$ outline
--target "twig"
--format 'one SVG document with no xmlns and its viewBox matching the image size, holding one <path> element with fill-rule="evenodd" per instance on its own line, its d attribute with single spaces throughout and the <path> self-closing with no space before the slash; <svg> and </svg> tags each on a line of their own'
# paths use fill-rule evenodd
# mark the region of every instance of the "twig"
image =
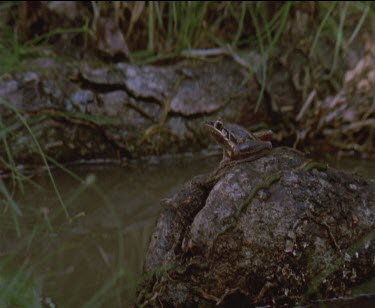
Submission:
<svg viewBox="0 0 375 308">
<path fill-rule="evenodd" d="M 211 49 L 195 49 L 183 50 L 181 53 L 182 56 L 193 57 L 203 57 L 212 56 L 225 55 L 229 55 L 227 48 L 213 48 Z"/>
<path fill-rule="evenodd" d="M 300 121 L 303 116 L 305 113 L 307 109 L 311 104 L 313 100 L 316 95 L 316 90 L 314 89 L 309 95 L 305 102 L 296 118 L 296 121 Z"/>
</svg>

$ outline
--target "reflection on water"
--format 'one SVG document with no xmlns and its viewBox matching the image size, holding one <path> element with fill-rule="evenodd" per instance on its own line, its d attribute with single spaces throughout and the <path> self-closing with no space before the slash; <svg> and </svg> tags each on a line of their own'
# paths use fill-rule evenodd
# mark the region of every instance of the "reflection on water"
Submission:
<svg viewBox="0 0 375 308">
<path fill-rule="evenodd" d="M 343 158 L 339 159 L 331 158 L 328 161 L 330 166 L 339 169 L 344 170 L 350 172 L 359 174 L 368 179 L 375 179 L 375 160 L 373 159 L 364 159 L 358 160 L 350 158 Z"/>
<path fill-rule="evenodd" d="M 3 238 L 7 239 L 0 244 L 1 257 L 11 257 L 10 266 L 16 268 L 25 263 L 32 269 L 33 287 L 45 304 L 52 303 L 60 307 L 74 307 L 110 304 L 113 307 L 127 307 L 134 299 L 136 283 L 140 280 L 142 262 L 154 224 L 160 209 L 160 199 L 170 196 L 181 188 L 182 184 L 196 175 L 208 172 L 217 166 L 220 157 L 208 157 L 196 156 L 164 159 L 151 163 L 134 163 L 127 166 L 99 165 L 76 165 L 68 168 L 83 179 L 95 179 L 95 186 L 86 185 L 61 170 L 55 170 L 53 174 L 59 190 L 68 207 L 69 215 L 74 218 L 69 222 L 65 217 L 50 181 L 46 175 L 34 179 L 40 188 L 31 185 L 26 188 L 24 194 L 16 198 L 24 214 L 20 222 L 21 237 L 17 238 L 12 230 L 13 223 L 7 223 L 8 227 L 2 227 Z M 357 172 L 371 178 L 375 178 L 375 162 L 367 162 L 342 160 L 334 163 L 339 167 Z M 325 304 L 334 307 L 335 303 Z"/>
<path fill-rule="evenodd" d="M 60 307 L 78 307 L 84 304 L 110 303 L 114 306 L 123 307 L 128 305 L 134 297 L 135 287 L 140 278 L 143 259 L 154 224 L 160 209 L 160 199 L 170 196 L 180 189 L 184 182 L 196 175 L 210 171 L 216 166 L 220 158 L 196 156 L 165 159 L 148 163 L 133 163 L 127 166 L 116 166 L 112 165 L 100 166 L 87 165 L 73 166 L 68 168 L 82 178 L 95 178 L 95 187 L 87 187 L 61 170 L 54 171 L 53 175 L 63 199 L 68 205 L 68 210 L 73 220 L 70 224 L 64 215 L 59 202 L 47 176 L 41 176 L 33 180 L 44 189 L 38 189 L 33 186 L 26 187 L 24 195 L 17 200 L 23 210 L 30 214 L 28 218 L 21 219 L 21 240 L 29 241 L 29 245 L 23 245 L 16 254 L 13 239 L 8 245 L 2 244 L 3 255 L 13 254 L 15 260 L 23 262 L 27 259 L 34 271 L 36 287 L 44 301 L 50 301 Z"/>
</svg>

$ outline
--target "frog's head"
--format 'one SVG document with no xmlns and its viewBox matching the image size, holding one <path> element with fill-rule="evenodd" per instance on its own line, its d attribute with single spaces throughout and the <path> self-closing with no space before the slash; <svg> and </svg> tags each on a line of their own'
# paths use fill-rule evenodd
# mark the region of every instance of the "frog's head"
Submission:
<svg viewBox="0 0 375 308">
<path fill-rule="evenodd" d="M 219 134 L 225 136 L 227 132 L 227 131 L 224 126 L 223 121 L 220 119 L 219 119 L 215 121 L 206 121 L 204 124 L 204 126 L 208 128 L 208 130 L 212 133 Z"/>
<path fill-rule="evenodd" d="M 222 131 L 222 130 L 224 127 L 223 121 L 220 119 L 219 119 L 214 122 L 213 123 L 213 124 L 215 128 L 216 129 Z"/>
<path fill-rule="evenodd" d="M 228 130 L 225 127 L 222 120 L 220 119 L 219 119 L 215 121 L 206 121 L 204 124 L 205 127 L 207 127 L 210 133 L 215 140 L 215 141 L 221 145 L 227 144 L 229 136 Z"/>
</svg>

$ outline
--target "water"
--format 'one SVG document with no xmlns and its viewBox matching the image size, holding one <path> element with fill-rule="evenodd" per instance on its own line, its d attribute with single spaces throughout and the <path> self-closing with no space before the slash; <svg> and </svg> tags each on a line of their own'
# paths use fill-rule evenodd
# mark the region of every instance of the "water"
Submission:
<svg viewBox="0 0 375 308">
<path fill-rule="evenodd" d="M 150 163 L 134 163 L 126 166 L 110 165 L 77 165 L 68 167 L 72 172 L 94 185 L 86 185 L 61 170 L 54 170 L 53 175 L 59 190 L 68 207 L 69 215 L 74 218 L 70 222 L 66 219 L 59 201 L 48 177 L 44 174 L 32 180 L 41 187 L 29 185 L 25 188 L 24 194 L 16 198 L 24 214 L 20 220 L 20 237 L 15 236 L 14 222 L 2 223 L 2 242 L 0 246 L 0 255 L 3 260 L 0 266 L 6 265 L 7 270 L 3 272 L 0 281 L 13 281 L 15 274 L 29 276 L 28 285 L 22 290 L 13 292 L 35 295 L 47 306 L 70 307 L 80 307 L 84 305 L 103 304 L 119 307 L 125 307 L 133 304 L 136 285 L 141 278 L 142 263 L 151 233 L 160 209 L 160 199 L 170 196 L 177 192 L 185 182 L 194 176 L 214 169 L 220 160 L 219 156 L 206 157 L 201 155 L 155 160 Z M 375 161 L 355 161 L 346 159 L 341 161 L 332 160 L 330 164 L 351 171 L 355 171 L 369 178 L 375 178 Z M 343 302 L 324 303 L 330 307 L 342 306 Z M 353 298 L 343 301 L 352 304 Z M 356 304 L 361 301 L 354 299 Z"/>
<path fill-rule="evenodd" d="M 160 200 L 172 195 L 182 187 L 183 183 L 196 175 L 208 172 L 217 166 L 220 157 L 195 156 L 164 159 L 155 159 L 150 163 L 133 163 L 127 166 L 109 165 L 102 166 L 94 165 L 84 165 L 70 166 L 69 169 L 81 178 L 90 182 L 94 180 L 94 185 L 88 186 L 60 170 L 54 170 L 53 175 L 63 200 L 67 203 L 72 222 L 67 220 L 49 178 L 45 174 L 32 180 L 41 187 L 37 188 L 32 185 L 27 186 L 23 195 L 16 199 L 24 214 L 20 221 L 21 237 L 17 238 L 13 229 L 14 224 L 8 222 L 9 230 L 3 227 L 2 237 L 4 241 L 0 244 L 0 254 L 11 259 L 8 263 L 17 272 L 20 264 L 27 264 L 27 269 L 32 271 L 31 289 L 35 289 L 39 297 L 45 304 L 51 303 L 61 307 L 79 307 L 85 304 L 97 304 L 102 299 L 105 304 L 121 307 L 128 306 L 134 301 L 135 287 L 141 277 L 142 263 L 151 233 L 160 209 Z M 9 276 L 15 275 L 11 270 Z"/>
<path fill-rule="evenodd" d="M 359 160 L 361 159 L 345 158 L 337 159 L 333 157 L 329 158 L 328 159 L 329 166 L 349 172 L 356 173 L 361 175 L 365 178 L 370 179 L 375 179 L 375 159 L 365 159 Z"/>
</svg>

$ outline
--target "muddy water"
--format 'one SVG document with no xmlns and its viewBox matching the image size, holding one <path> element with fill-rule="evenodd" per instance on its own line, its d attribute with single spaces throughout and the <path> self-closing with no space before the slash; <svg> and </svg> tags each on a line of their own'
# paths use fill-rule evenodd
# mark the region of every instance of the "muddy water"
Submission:
<svg viewBox="0 0 375 308">
<path fill-rule="evenodd" d="M 350 158 L 343 158 L 339 159 L 333 158 L 329 158 L 327 159 L 329 166 L 349 172 L 355 173 L 359 174 L 368 179 L 375 179 L 375 159 L 368 159 L 358 160 Z"/>
<path fill-rule="evenodd" d="M 142 262 L 152 230 L 160 209 L 159 199 L 170 196 L 181 188 L 182 184 L 195 175 L 207 172 L 215 168 L 220 160 L 219 156 L 193 156 L 156 160 L 146 163 L 134 163 L 126 166 L 110 165 L 79 165 L 69 166 L 70 170 L 91 185 L 87 186 L 62 170 L 54 170 L 53 175 L 63 199 L 67 205 L 71 221 L 66 220 L 59 201 L 48 177 L 44 175 L 33 179 L 38 186 L 26 185 L 24 194 L 17 200 L 24 214 L 20 222 L 20 230 L 21 234 L 19 238 L 3 242 L 1 247 L 2 256 L 12 256 L 11 265 L 16 272 L 20 265 L 26 264 L 31 273 L 32 289 L 45 304 L 51 303 L 61 307 L 101 306 L 128 307 L 134 300 L 135 286 L 141 278 Z M 344 160 L 338 161 L 332 160 L 330 164 L 351 171 L 355 171 L 369 178 L 375 178 L 375 162 Z M 327 306 L 336 307 L 336 303 L 326 303 Z M 371 291 L 375 293 L 375 287 L 372 283 Z M 375 303 L 375 299 L 371 300 L 370 305 Z"/>
<path fill-rule="evenodd" d="M 23 211 L 24 216 L 20 219 L 21 237 L 16 240 L 14 235 L 10 235 L 9 243 L 0 243 L 0 250 L 4 256 L 12 256 L 14 269 L 26 261 L 33 274 L 33 283 L 41 299 L 46 303 L 50 302 L 60 307 L 80 307 L 85 304 L 89 306 L 105 303 L 115 307 L 127 307 L 134 299 L 136 283 L 141 279 L 142 262 L 152 230 L 160 209 L 160 199 L 171 196 L 180 189 L 183 183 L 194 176 L 214 169 L 220 160 L 219 156 L 197 156 L 163 159 L 154 159 L 149 162 L 132 163 L 126 166 L 110 165 L 71 165 L 68 169 L 92 185 L 85 185 L 62 170 L 54 170 L 53 175 L 58 188 L 72 218 L 71 223 L 67 220 L 49 178 L 45 175 L 32 179 L 39 187 L 32 185 L 26 185 L 24 195 L 17 200 Z"/>
</svg>

